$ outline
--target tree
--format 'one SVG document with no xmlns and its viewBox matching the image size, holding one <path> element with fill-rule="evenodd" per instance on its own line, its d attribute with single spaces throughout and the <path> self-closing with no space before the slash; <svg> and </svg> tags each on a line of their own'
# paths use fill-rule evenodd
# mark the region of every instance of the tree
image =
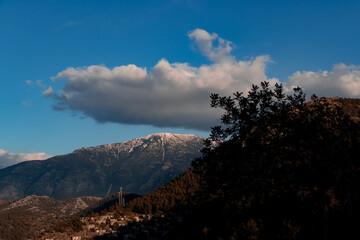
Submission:
<svg viewBox="0 0 360 240">
<path fill-rule="evenodd" d="M 206 210 L 198 212 L 204 216 L 198 222 L 202 222 L 201 229 L 206 227 L 208 235 L 226 238 L 245 239 L 341 239 L 347 232 L 354 232 L 356 223 L 350 219 L 359 213 L 360 194 L 359 127 L 342 109 L 333 104 L 330 99 L 313 96 L 311 101 L 305 104 L 305 95 L 300 87 L 294 88 L 294 94 L 285 96 L 282 85 L 276 84 L 272 90 L 268 82 L 262 82 L 260 87 L 254 85 L 246 97 L 242 93 L 236 92 L 233 97 L 222 97 L 217 94 L 211 94 L 211 106 L 222 108 L 225 112 L 221 118 L 222 125 L 213 127 L 210 137 L 206 142 L 206 147 L 203 151 L 204 156 L 193 163 L 194 169 L 204 179 L 200 199 L 201 205 L 213 208 L 213 214 L 217 216 L 217 221 L 213 223 Z M 218 143 L 214 149 L 213 141 Z"/>
</svg>

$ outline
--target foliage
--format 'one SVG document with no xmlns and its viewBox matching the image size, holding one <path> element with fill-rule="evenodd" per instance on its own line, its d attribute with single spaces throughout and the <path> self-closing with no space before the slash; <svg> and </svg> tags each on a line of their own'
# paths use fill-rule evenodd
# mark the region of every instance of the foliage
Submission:
<svg viewBox="0 0 360 240">
<path fill-rule="evenodd" d="M 189 204 L 191 200 L 191 197 L 195 194 L 199 187 L 199 177 L 194 173 L 192 169 L 189 169 L 177 177 L 173 179 L 168 183 L 160 187 L 141 198 L 138 198 L 130 202 L 127 207 L 132 210 L 136 212 L 142 213 L 153 214 L 159 216 L 163 215 L 175 207 L 183 207 Z"/>
<path fill-rule="evenodd" d="M 356 223 L 349 218 L 359 213 L 360 179 L 360 164 L 358 157 L 360 152 L 359 139 L 359 124 L 354 123 L 346 113 L 327 99 L 314 96 L 312 100 L 304 105 L 305 95 L 300 88 L 295 88 L 293 94 L 286 96 L 281 85 L 275 85 L 273 91 L 267 82 L 262 82 L 261 87 L 253 86 L 247 97 L 237 91 L 233 97 L 221 97 L 216 94 L 211 94 L 211 105 L 226 110 L 221 119 L 224 125 L 212 127 L 211 138 L 207 140 L 207 146 L 204 150 L 204 157 L 195 161 L 193 165 L 196 173 L 204 179 L 198 201 L 202 203 L 202 207 L 197 207 L 189 220 L 192 230 L 207 236 L 240 239 L 334 239 L 342 237 L 347 232 L 353 231 Z M 212 141 L 218 141 L 218 147 L 213 147 Z M 212 208 L 211 214 L 206 210 Z"/>
<path fill-rule="evenodd" d="M 83 230 L 83 226 L 82 223 L 79 218 L 73 217 L 71 220 L 65 221 L 60 222 L 55 225 L 55 230 L 58 232 L 64 232 L 70 230 L 73 232 L 78 232 Z"/>
</svg>

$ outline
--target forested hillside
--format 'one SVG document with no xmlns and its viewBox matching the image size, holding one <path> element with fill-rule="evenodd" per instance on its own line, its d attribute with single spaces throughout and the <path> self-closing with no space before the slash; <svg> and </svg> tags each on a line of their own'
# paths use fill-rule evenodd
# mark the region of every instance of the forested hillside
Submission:
<svg viewBox="0 0 360 240">
<path fill-rule="evenodd" d="M 183 173 L 179 176 L 173 179 L 168 183 L 158 188 L 150 193 L 146 195 L 141 198 L 138 198 L 130 202 L 127 207 L 131 210 L 137 212 L 150 214 L 154 214 L 156 216 L 160 216 L 166 213 L 170 210 L 176 207 L 177 208 L 187 206 L 192 204 L 192 199 L 195 195 L 199 189 L 200 183 L 200 176 L 194 173 L 193 169 L 189 169 Z"/>
<path fill-rule="evenodd" d="M 305 96 L 300 88 L 296 88 L 293 95 L 285 96 L 281 85 L 276 85 L 273 91 L 267 83 L 262 83 L 261 87 L 254 86 L 247 96 L 237 93 L 232 97 L 222 97 L 216 94 L 212 95 L 212 106 L 224 109 L 225 113 L 222 117 L 222 125 L 214 127 L 207 147 L 203 151 L 204 155 L 193 163 L 192 173 L 199 181 L 197 191 L 185 194 L 188 204 L 173 205 L 172 213 L 183 219 L 169 228 L 168 239 L 341 239 L 352 234 L 358 234 L 356 230 L 359 222 L 356 218 L 360 212 L 360 154 L 358 114 L 359 110 L 359 99 L 319 98 L 313 96 L 311 101 L 305 104 Z M 149 212 L 150 207 L 143 207 L 152 202 L 152 210 L 167 209 L 162 202 L 173 198 L 171 194 L 163 194 L 163 201 L 150 201 L 162 191 L 158 190 L 132 203 L 132 208 L 137 211 Z M 180 192 L 172 183 L 161 187 L 164 189 L 172 187 L 167 193 Z M 217 148 L 211 147 L 210 141 L 218 140 L 219 144 Z"/>
</svg>

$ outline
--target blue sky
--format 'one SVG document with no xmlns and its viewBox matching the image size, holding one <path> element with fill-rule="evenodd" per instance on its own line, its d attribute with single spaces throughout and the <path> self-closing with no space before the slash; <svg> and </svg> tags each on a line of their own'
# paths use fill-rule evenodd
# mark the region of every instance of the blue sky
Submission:
<svg viewBox="0 0 360 240">
<path fill-rule="evenodd" d="M 0 159 L 18 161 L 36 157 L 45 158 L 46 154 L 51 155 L 65 154 L 81 147 L 120 142 L 158 132 L 191 133 L 207 137 L 209 126 L 215 123 L 220 113 L 210 108 L 208 96 L 210 92 L 229 94 L 237 90 L 246 91 L 251 84 L 266 80 L 273 82 L 283 82 L 288 89 L 297 84 L 303 86 L 307 92 L 327 96 L 360 97 L 360 27 L 360 1 L 200 1 L 194 0 L 134 1 L 68 1 L 60 0 L 34 1 L 0 0 L 0 76 L 1 84 L 0 105 L 2 112 L 0 119 Z"/>
</svg>

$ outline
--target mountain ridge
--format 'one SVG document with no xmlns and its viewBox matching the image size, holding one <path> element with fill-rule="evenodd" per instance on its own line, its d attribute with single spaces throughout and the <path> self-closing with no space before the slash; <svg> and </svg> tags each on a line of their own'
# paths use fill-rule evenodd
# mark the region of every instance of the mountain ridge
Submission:
<svg viewBox="0 0 360 240">
<path fill-rule="evenodd" d="M 22 198 L 29 195 L 46 195 L 58 199 L 70 198 L 84 195 L 99 196 L 103 197 L 111 185 L 117 190 L 122 185 L 126 191 L 143 194 L 148 192 L 165 183 L 185 170 L 189 168 L 193 159 L 200 156 L 200 150 L 203 145 L 204 138 L 188 134 L 184 135 L 180 134 L 158 133 L 120 143 L 116 143 L 78 149 L 69 154 L 56 156 L 45 160 L 23 162 L 0 170 L 0 199 L 11 199 Z"/>
</svg>

